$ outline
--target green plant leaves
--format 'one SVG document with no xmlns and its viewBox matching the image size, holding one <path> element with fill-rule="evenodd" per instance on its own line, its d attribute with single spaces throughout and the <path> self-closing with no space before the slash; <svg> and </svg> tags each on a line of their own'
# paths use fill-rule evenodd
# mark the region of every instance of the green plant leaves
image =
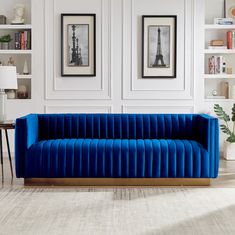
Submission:
<svg viewBox="0 0 235 235">
<path fill-rule="evenodd" d="M 214 111 L 218 118 L 226 122 L 230 121 L 230 119 L 229 115 L 227 115 L 221 106 L 218 105 L 220 104 L 215 104 L 214 107 Z"/>
<path fill-rule="evenodd" d="M 12 40 L 10 34 L 6 35 L 5 35 L 1 37 L 0 38 L 0 42 L 4 43 L 5 42 L 10 42 Z"/>
<path fill-rule="evenodd" d="M 228 135 L 232 135 L 232 133 L 226 125 L 222 124 L 221 126 L 220 124 L 221 131 L 226 134 Z"/>
<path fill-rule="evenodd" d="M 235 141 L 235 135 L 233 134 L 234 135 L 230 136 L 225 140 L 231 143 L 234 143 Z"/>
<path fill-rule="evenodd" d="M 234 143 L 235 141 L 235 136 L 234 132 L 235 124 L 235 104 L 233 104 L 232 111 L 232 116 L 231 120 L 233 121 L 233 131 L 230 130 L 228 126 L 228 121 L 229 123 L 230 119 L 229 115 L 227 115 L 221 106 L 217 104 L 215 104 L 214 107 L 214 111 L 218 118 L 224 121 L 225 123 L 226 124 L 221 124 L 220 127 L 222 132 L 229 136 L 226 140 L 227 142 Z"/>
</svg>

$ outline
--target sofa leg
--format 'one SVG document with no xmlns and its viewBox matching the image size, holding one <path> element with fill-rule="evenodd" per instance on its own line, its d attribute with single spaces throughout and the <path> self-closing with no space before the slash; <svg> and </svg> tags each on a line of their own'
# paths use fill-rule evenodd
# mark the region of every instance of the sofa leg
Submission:
<svg viewBox="0 0 235 235">
<path fill-rule="evenodd" d="M 24 178 L 24 186 L 210 186 L 210 178 Z"/>
</svg>

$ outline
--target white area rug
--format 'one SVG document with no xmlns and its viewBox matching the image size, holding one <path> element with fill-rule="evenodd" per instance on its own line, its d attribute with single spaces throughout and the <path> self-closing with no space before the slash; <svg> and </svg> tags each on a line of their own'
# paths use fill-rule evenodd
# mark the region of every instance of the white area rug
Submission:
<svg viewBox="0 0 235 235">
<path fill-rule="evenodd" d="M 159 234 L 189 235 L 196 234 L 204 235 L 231 234 L 235 235 L 235 188 L 152 188 L 138 189 L 134 188 L 124 189 L 70 189 L 52 188 L 48 189 L 40 188 L 24 189 L 0 189 L 0 235 L 27 234 L 48 234 L 52 235 L 73 234 L 105 234 L 111 235 L 122 234 L 138 234 L 142 235 Z"/>
</svg>

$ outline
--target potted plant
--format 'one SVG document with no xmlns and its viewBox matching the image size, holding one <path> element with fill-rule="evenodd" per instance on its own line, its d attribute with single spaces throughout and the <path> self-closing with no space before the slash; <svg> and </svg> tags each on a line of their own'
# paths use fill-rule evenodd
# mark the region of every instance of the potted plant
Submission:
<svg viewBox="0 0 235 235">
<path fill-rule="evenodd" d="M 0 36 L 1 49 L 5 50 L 9 49 L 9 43 L 12 39 L 10 35 L 8 34 L 9 35 L 5 35 L 1 37 Z"/>
<path fill-rule="evenodd" d="M 232 111 L 231 115 L 232 113 L 231 119 L 230 117 L 223 109 L 220 105 L 216 104 L 214 106 L 214 111 L 218 118 L 224 122 L 224 123 L 220 125 L 221 131 L 227 135 L 228 136 L 225 142 L 224 154 L 224 158 L 228 160 L 235 160 L 235 104 L 233 104 Z M 232 128 L 230 128 L 229 124 L 232 120 Z"/>
</svg>

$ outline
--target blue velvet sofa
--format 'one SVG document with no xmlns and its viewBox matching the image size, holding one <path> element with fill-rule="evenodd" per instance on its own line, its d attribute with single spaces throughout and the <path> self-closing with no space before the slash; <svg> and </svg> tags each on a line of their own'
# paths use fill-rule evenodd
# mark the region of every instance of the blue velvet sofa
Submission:
<svg viewBox="0 0 235 235">
<path fill-rule="evenodd" d="M 217 177 L 219 164 L 218 120 L 211 116 L 200 114 L 30 114 L 16 120 L 15 151 L 16 177 L 28 179 L 91 179 L 115 179 L 126 179 L 128 183 L 132 180 L 151 179 L 176 179 L 208 179 Z"/>
</svg>

